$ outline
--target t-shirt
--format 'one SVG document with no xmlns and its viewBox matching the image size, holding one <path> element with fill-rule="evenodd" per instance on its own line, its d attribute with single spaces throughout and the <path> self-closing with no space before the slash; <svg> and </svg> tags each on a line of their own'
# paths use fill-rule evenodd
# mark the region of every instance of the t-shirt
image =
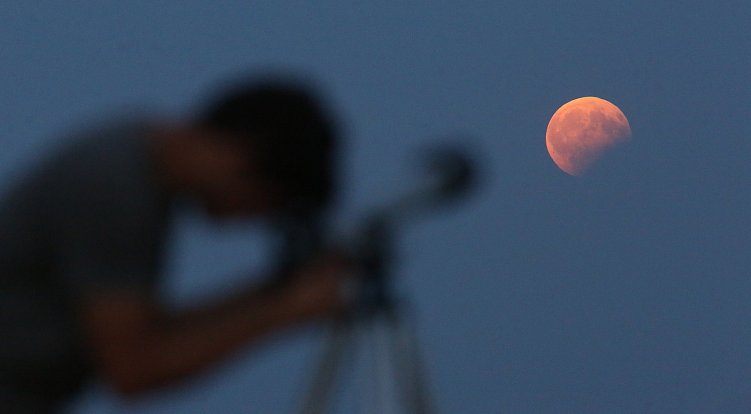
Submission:
<svg viewBox="0 0 751 414">
<path fill-rule="evenodd" d="M 46 412 L 76 393 L 91 371 L 74 311 L 75 304 L 80 295 L 99 289 L 135 289 L 152 293 L 160 268 L 161 253 L 166 224 L 167 196 L 157 183 L 145 122 L 128 122 L 86 133 L 33 169 L 7 193 L 0 196 L 0 336 L 0 406 L 13 412 Z"/>
</svg>

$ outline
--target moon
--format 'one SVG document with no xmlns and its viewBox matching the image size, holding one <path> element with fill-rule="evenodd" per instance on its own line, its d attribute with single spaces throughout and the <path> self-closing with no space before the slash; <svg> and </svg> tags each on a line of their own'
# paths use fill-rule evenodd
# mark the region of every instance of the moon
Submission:
<svg viewBox="0 0 751 414">
<path fill-rule="evenodd" d="M 560 107 L 553 115 L 548 125 L 546 133 L 546 143 L 548 152 L 555 163 L 561 170 L 573 176 L 581 176 L 605 154 L 615 147 L 629 140 L 631 136 L 631 130 L 627 119 L 621 110 L 609 101 L 595 97 L 583 97 L 572 100 Z"/>
</svg>

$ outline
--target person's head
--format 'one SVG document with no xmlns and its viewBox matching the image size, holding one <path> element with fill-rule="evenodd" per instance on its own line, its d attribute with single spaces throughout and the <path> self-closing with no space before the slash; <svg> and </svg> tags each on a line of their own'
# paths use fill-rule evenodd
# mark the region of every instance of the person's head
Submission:
<svg viewBox="0 0 751 414">
<path fill-rule="evenodd" d="M 214 97 L 195 117 L 192 130 L 197 132 L 212 145 L 227 155 L 227 161 L 240 165 L 213 175 L 198 193 L 200 200 L 212 214 L 219 216 L 253 214 L 270 214 L 321 209 L 331 202 L 336 189 L 335 174 L 337 131 L 332 118 L 309 87 L 298 81 L 274 79 L 261 79 L 232 85 Z"/>
</svg>

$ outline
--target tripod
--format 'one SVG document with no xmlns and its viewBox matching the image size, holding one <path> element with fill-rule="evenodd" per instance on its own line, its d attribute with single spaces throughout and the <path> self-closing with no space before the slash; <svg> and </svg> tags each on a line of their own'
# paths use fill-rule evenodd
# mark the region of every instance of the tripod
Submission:
<svg viewBox="0 0 751 414">
<path fill-rule="evenodd" d="M 329 331 L 325 346 L 303 404 L 302 413 L 307 414 L 323 414 L 329 409 L 337 380 L 349 355 L 353 353 L 359 336 L 373 335 L 370 345 L 375 369 L 373 373 L 375 399 L 372 412 L 382 414 L 399 413 L 428 414 L 434 412 L 420 358 L 416 334 L 404 316 L 402 304 L 397 301 L 391 287 L 387 263 L 390 256 L 391 237 L 387 220 L 373 220 L 366 230 L 366 240 L 361 261 L 364 272 L 361 301 L 349 315 L 335 322 Z M 395 391 L 399 393 L 403 410 L 397 410 Z"/>
</svg>

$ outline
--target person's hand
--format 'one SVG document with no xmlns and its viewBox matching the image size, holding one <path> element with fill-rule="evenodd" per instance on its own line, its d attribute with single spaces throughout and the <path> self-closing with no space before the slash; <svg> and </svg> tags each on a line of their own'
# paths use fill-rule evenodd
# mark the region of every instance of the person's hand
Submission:
<svg viewBox="0 0 751 414">
<path fill-rule="evenodd" d="M 351 295 L 348 290 L 352 283 L 353 266 L 351 261 L 345 254 L 338 252 L 329 252 L 319 256 L 298 269 L 286 289 L 287 297 L 291 307 L 312 316 L 332 316 L 344 311 L 351 303 Z"/>
</svg>

